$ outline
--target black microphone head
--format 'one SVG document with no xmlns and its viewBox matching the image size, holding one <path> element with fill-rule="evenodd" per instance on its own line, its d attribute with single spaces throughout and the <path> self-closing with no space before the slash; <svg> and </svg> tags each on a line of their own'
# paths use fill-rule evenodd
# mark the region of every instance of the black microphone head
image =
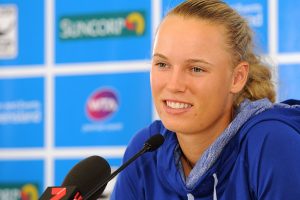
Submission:
<svg viewBox="0 0 300 200">
<path fill-rule="evenodd" d="M 110 166 L 107 161 L 103 158 L 99 156 L 91 156 L 87 158 L 86 158 L 75 165 L 69 172 L 65 178 L 62 184 L 62 186 L 76 186 L 80 192 L 82 196 L 84 196 L 89 192 L 94 189 L 97 185 L 108 177 L 109 177 L 111 173 L 111 169 Z M 106 186 L 105 184 L 98 192 L 93 195 L 88 199 L 95 200 L 100 197 Z"/>
<path fill-rule="evenodd" d="M 160 134 L 156 134 L 154 135 L 147 140 L 144 145 L 146 148 L 147 146 L 147 151 L 153 151 L 160 147 L 164 142 L 164 137 Z"/>
</svg>

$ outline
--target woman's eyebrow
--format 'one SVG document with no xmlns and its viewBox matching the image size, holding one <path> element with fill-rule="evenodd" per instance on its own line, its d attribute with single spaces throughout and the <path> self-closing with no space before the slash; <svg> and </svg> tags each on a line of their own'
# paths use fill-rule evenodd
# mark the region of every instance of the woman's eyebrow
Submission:
<svg viewBox="0 0 300 200">
<path fill-rule="evenodd" d="M 208 65 L 212 65 L 212 64 L 206 61 L 206 60 L 194 58 L 188 58 L 190 59 L 186 59 L 185 62 L 186 63 L 203 63 Z M 153 55 L 153 59 L 155 57 L 163 58 L 162 59 L 168 60 L 168 58 L 162 54 L 160 53 L 154 53 Z"/>
<path fill-rule="evenodd" d="M 165 59 L 169 59 L 167 57 L 162 54 L 159 53 L 155 53 L 155 55 L 154 53 L 152 57 L 159 57 Z"/>
<path fill-rule="evenodd" d="M 206 60 L 194 58 L 190 58 L 188 59 L 184 62 L 189 63 L 203 63 L 208 65 L 212 65 L 213 64 L 206 61 Z"/>
</svg>

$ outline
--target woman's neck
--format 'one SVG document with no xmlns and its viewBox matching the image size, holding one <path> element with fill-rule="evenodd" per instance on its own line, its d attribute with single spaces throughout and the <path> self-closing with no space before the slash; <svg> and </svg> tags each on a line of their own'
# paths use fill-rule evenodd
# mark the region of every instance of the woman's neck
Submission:
<svg viewBox="0 0 300 200">
<path fill-rule="evenodd" d="M 211 128 L 199 133 L 176 133 L 179 144 L 182 151 L 183 156 L 182 154 L 181 160 L 185 174 L 187 177 L 194 166 L 201 157 L 202 155 L 206 150 L 222 133 L 230 122 L 228 119 L 227 123 L 223 123 L 223 126 L 214 126 Z"/>
<path fill-rule="evenodd" d="M 177 136 L 180 147 L 186 159 L 194 166 L 196 163 L 200 158 L 204 152 L 214 141 L 219 135 L 219 134 L 212 135 L 208 135 L 208 137 L 204 137 L 207 135 L 187 135 L 179 133 L 177 133 Z"/>
<path fill-rule="evenodd" d="M 209 126 L 197 132 L 192 133 L 176 132 L 176 135 L 183 155 L 181 158 L 182 165 L 186 176 L 188 176 L 190 172 L 194 166 L 201 157 L 208 147 L 213 144 L 214 141 L 218 138 L 231 122 L 233 118 L 233 114 L 234 112 L 232 107 L 224 115 Z"/>
</svg>

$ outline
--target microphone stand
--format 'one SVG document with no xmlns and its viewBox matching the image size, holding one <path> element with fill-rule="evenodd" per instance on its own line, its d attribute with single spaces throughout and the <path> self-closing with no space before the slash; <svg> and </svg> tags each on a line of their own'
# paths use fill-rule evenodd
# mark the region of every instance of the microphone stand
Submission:
<svg viewBox="0 0 300 200">
<path fill-rule="evenodd" d="M 109 176 L 101 183 L 97 185 L 94 189 L 87 193 L 83 198 L 83 200 L 87 200 L 100 189 L 104 186 L 112 179 L 121 171 L 125 168 L 140 156 L 151 149 L 152 147 L 152 145 L 150 145 L 147 143 L 145 143 L 144 147 L 137 153 L 122 165 L 115 171 Z"/>
</svg>

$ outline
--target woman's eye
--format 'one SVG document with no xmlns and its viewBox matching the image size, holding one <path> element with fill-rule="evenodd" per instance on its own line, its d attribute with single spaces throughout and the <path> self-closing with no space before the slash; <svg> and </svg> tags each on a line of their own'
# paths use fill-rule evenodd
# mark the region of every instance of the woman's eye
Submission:
<svg viewBox="0 0 300 200">
<path fill-rule="evenodd" d="M 156 65 L 160 68 L 165 68 L 166 66 L 166 64 L 164 63 L 157 63 Z"/>
<path fill-rule="evenodd" d="M 203 69 L 199 67 L 194 67 L 190 70 L 192 70 L 192 72 L 198 72 L 196 73 L 203 72 Z"/>
</svg>

